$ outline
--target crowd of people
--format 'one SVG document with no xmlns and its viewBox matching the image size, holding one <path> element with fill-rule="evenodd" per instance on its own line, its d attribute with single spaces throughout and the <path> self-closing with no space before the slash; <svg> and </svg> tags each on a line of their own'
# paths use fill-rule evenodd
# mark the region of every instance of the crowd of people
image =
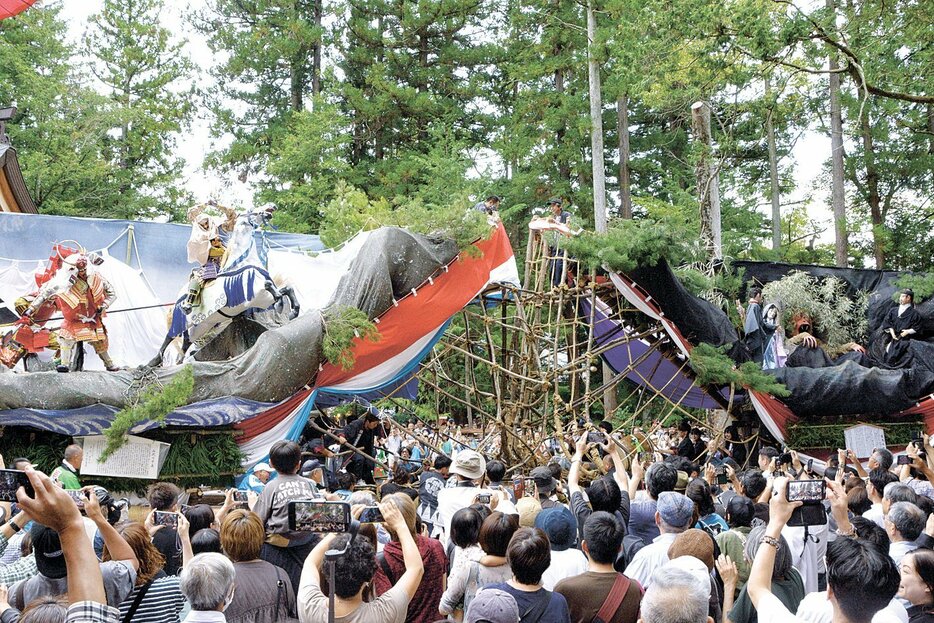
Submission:
<svg viewBox="0 0 934 623">
<path fill-rule="evenodd" d="M 843 449 L 817 470 L 794 452 L 727 439 L 706 443 L 700 430 L 685 425 L 655 434 L 656 452 L 626 452 L 617 435 L 592 430 L 550 443 L 559 458 L 534 468 L 512 465 L 456 439 L 447 453 L 427 450 L 417 460 L 399 453 L 390 478 L 374 487 L 358 472 L 332 475 L 291 440 L 276 442 L 239 491 L 229 490 L 222 506 L 184 505 L 185 494 L 168 481 L 150 486 L 145 521 L 129 521 L 127 510 L 101 487 L 81 487 L 74 459 L 80 448 L 69 448 L 54 480 L 33 469 L 27 458 L 16 459 L 11 467 L 25 471 L 33 491 L 20 488 L 0 530 L 0 623 L 40 623 L 108 621 L 270 623 L 279 621 L 368 623 L 456 621 L 499 623 L 743 623 L 787 621 L 818 623 L 928 623 L 934 620 L 934 478 L 926 436 L 908 447 L 900 462 L 885 447 L 875 450 L 865 466 Z M 291 503 L 308 499 L 345 504 L 354 520 L 348 529 L 330 534 L 304 530 L 290 514 Z"/>
</svg>

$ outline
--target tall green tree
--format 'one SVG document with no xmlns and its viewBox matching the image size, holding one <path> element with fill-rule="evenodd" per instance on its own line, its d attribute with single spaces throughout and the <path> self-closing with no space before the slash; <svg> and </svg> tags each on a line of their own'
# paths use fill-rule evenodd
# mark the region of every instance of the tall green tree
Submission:
<svg viewBox="0 0 934 623">
<path fill-rule="evenodd" d="M 56 214 L 109 215 L 120 198 L 111 180 L 112 167 L 102 153 L 102 144 L 111 125 L 106 101 L 84 85 L 72 62 L 73 48 L 67 42 L 67 26 L 60 16 L 61 5 L 52 3 L 33 7 L 16 17 L 0 21 L 0 105 L 17 105 L 17 114 L 6 127 L 16 150 L 28 189 L 41 212 Z"/>
<path fill-rule="evenodd" d="M 264 170 L 273 144 L 287 130 L 291 114 L 307 109 L 310 99 L 322 89 L 321 61 L 324 32 L 322 16 L 326 9 L 320 0 L 209 0 L 207 8 L 198 15 L 197 26 L 207 37 L 210 48 L 221 60 L 211 71 L 215 84 L 212 91 L 205 94 L 206 101 L 214 115 L 213 134 L 219 138 L 232 138 L 230 145 L 209 155 L 208 164 L 227 172 L 237 172 L 242 179 Z"/>
<path fill-rule="evenodd" d="M 86 52 L 93 60 L 91 70 L 107 91 L 114 129 L 105 145 L 114 168 L 121 201 L 114 215 L 126 218 L 149 217 L 166 214 L 179 216 L 188 196 L 178 187 L 185 159 L 177 151 L 177 136 L 188 128 L 193 108 L 192 64 L 183 54 L 184 42 L 173 40 L 171 33 L 159 23 L 164 7 L 164 0 L 104 0 L 102 11 L 91 18 L 92 27 L 85 42 Z"/>
</svg>

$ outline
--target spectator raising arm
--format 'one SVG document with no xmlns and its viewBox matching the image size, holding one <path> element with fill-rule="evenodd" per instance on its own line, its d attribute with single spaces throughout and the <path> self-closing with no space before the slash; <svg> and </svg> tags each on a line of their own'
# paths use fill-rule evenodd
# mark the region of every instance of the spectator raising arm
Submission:
<svg viewBox="0 0 934 623">
<path fill-rule="evenodd" d="M 387 526 L 396 534 L 402 549 L 405 571 L 394 586 L 403 587 L 410 601 L 413 598 L 420 584 L 424 571 L 424 565 L 416 543 L 401 513 L 395 504 L 383 502 L 379 507 Z"/>
<path fill-rule="evenodd" d="M 182 557 L 182 567 L 186 567 L 194 556 L 190 536 L 190 523 L 183 513 L 179 513 L 177 531 L 181 543 Z"/>
<path fill-rule="evenodd" d="M 129 562 L 135 571 L 139 569 L 139 562 L 133 549 L 113 526 L 109 524 L 101 508 L 93 487 L 88 487 L 83 490 L 86 494 L 87 499 L 84 504 L 86 516 L 94 522 L 104 541 L 112 560 Z"/>
<path fill-rule="evenodd" d="M 794 509 L 801 506 L 802 502 L 793 502 L 789 503 L 786 499 L 786 477 L 775 478 L 773 485 L 776 492 L 769 502 L 769 521 L 752 565 L 749 578 L 746 587 L 750 598 L 756 609 L 760 611 L 760 603 L 772 596 L 771 589 L 772 577 L 778 545 L 782 530 L 789 520 Z"/>
<path fill-rule="evenodd" d="M 571 464 L 568 475 L 568 492 L 569 496 L 574 494 L 575 492 L 580 493 L 581 491 L 579 484 L 580 470 L 580 466 L 587 448 L 587 432 L 583 432 L 575 444 L 575 452 L 572 458 Z"/>
<path fill-rule="evenodd" d="M 28 497 L 22 488 L 17 492 L 18 504 L 32 517 L 41 517 L 44 524 L 58 532 L 66 565 L 68 581 L 68 598 L 71 605 L 66 623 L 116 622 L 120 612 L 106 606 L 106 598 L 100 565 L 85 531 L 81 516 L 75 503 L 65 491 L 53 483 L 48 476 L 28 468 L 26 472 L 35 493 L 35 498 Z M 131 549 L 124 543 L 135 562 L 136 558 Z"/>
</svg>

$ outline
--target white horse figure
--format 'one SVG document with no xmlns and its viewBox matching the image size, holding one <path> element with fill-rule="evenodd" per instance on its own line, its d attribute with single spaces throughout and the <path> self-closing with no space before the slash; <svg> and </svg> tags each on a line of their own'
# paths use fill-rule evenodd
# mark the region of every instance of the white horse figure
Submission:
<svg viewBox="0 0 934 623">
<path fill-rule="evenodd" d="M 278 288 L 268 271 L 268 251 L 264 237 L 260 246 L 255 243 L 254 232 L 265 227 L 271 219 L 275 208 L 271 206 L 262 206 L 239 214 L 234 229 L 227 242 L 227 249 L 218 277 L 204 284 L 201 293 L 201 302 L 186 313 L 182 305 L 186 299 L 187 287 L 180 295 L 173 309 L 169 330 L 157 356 L 148 363 L 153 367 L 161 365 L 166 348 L 177 337 L 183 337 L 182 353 L 189 358 L 222 332 L 236 316 L 275 310 L 290 320 L 298 316 L 300 310 L 298 301 L 291 286 Z"/>
</svg>

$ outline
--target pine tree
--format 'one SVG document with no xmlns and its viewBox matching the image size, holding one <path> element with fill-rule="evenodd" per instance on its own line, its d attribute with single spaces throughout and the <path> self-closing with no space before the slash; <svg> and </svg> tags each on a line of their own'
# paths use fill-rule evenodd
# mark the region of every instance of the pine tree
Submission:
<svg viewBox="0 0 934 623">
<path fill-rule="evenodd" d="M 35 6 L 14 18 L 0 21 L 0 105 L 16 104 L 18 113 L 6 126 L 15 147 L 28 189 L 41 212 L 56 214 L 78 214 L 104 216 L 110 214 L 119 197 L 111 179 L 112 167 L 102 156 L 101 146 L 109 127 L 106 101 L 85 86 L 71 61 L 74 50 L 66 41 L 66 25 L 60 16 L 60 4 Z"/>
<path fill-rule="evenodd" d="M 86 53 L 95 60 L 90 69 L 108 92 L 114 132 L 107 145 L 121 198 L 118 213 L 121 218 L 149 217 L 164 214 L 178 217 L 189 200 L 177 186 L 185 161 L 176 151 L 176 136 L 188 128 L 193 108 L 192 65 L 182 54 L 183 42 L 173 40 L 170 32 L 160 24 L 160 15 L 164 8 L 163 0 L 105 0 L 102 11 L 90 19 L 93 27 L 85 42 Z"/>
</svg>

